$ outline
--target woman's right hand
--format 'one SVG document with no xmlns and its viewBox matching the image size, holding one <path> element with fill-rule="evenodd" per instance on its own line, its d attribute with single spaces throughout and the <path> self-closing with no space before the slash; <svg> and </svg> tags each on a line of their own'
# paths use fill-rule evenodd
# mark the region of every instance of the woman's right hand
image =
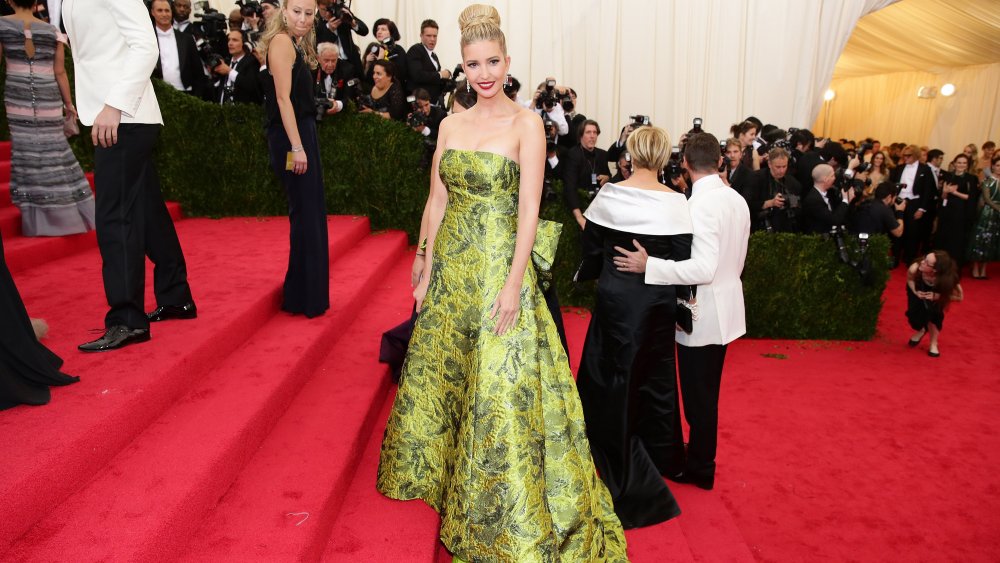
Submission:
<svg viewBox="0 0 1000 563">
<path fill-rule="evenodd" d="M 376 54 L 370 52 L 365 56 L 365 61 L 369 63 L 373 62 L 376 58 Z"/>
<path fill-rule="evenodd" d="M 416 302 L 416 311 L 421 312 L 423 302 L 427 293 L 429 284 L 429 278 L 424 275 L 419 281 L 413 293 L 413 296 Z"/>
<path fill-rule="evenodd" d="M 293 153 L 293 167 L 292 172 L 295 174 L 300 175 L 305 173 L 308 167 L 308 160 L 304 149 Z"/>
</svg>

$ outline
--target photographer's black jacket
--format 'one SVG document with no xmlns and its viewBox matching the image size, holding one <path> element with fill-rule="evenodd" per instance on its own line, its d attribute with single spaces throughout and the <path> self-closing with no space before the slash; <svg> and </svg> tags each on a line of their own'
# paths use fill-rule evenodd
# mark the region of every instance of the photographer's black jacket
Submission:
<svg viewBox="0 0 1000 563">
<path fill-rule="evenodd" d="M 356 78 L 356 74 L 348 61 L 340 60 L 332 75 L 332 86 L 336 88 L 334 99 L 345 103 L 349 100 L 354 99 L 355 94 L 360 86 L 360 82 L 353 87 L 348 85 L 349 80 Z M 327 97 L 326 84 L 326 80 L 327 75 L 321 69 L 317 69 L 315 73 L 316 77 L 316 88 L 317 96 Z"/>
<path fill-rule="evenodd" d="M 232 67 L 232 56 L 227 63 L 237 72 L 233 87 L 233 101 L 237 103 L 258 104 L 263 104 L 263 93 L 260 78 L 260 64 L 253 54 L 245 54 L 238 62 L 236 66 Z M 217 103 L 221 100 L 227 81 L 227 77 L 221 77 L 215 84 L 213 101 Z"/>
<path fill-rule="evenodd" d="M 751 221 L 752 231 L 766 229 L 766 222 L 770 222 L 772 229 L 777 232 L 798 232 L 798 226 L 796 214 L 801 209 L 793 209 L 793 205 L 801 206 L 802 189 L 800 183 L 788 173 L 779 181 L 774 180 L 769 168 L 765 166 L 760 170 L 754 173 L 745 194 L 751 214 Z M 768 200 L 773 199 L 778 192 L 779 183 L 785 198 L 785 208 L 777 208 L 763 209 L 764 203 Z"/>
<path fill-rule="evenodd" d="M 362 65 L 360 52 L 352 37 L 353 29 L 345 24 L 340 25 L 335 32 L 330 30 L 322 18 L 317 18 L 316 29 L 316 38 L 317 44 L 327 42 L 338 44 L 339 38 L 339 48 L 347 52 L 343 55 L 350 64 L 350 68 L 344 70 L 350 70 L 354 73 L 351 78 L 361 78 Z M 358 28 L 356 32 L 358 36 L 368 36 L 369 28 L 362 20 L 354 18 Z"/>
<path fill-rule="evenodd" d="M 801 186 L 806 187 L 813 187 L 812 173 L 813 169 L 819 164 L 823 163 L 817 150 L 814 149 L 797 155 L 795 159 L 795 168 L 794 173 Z M 794 172 L 790 170 L 789 173 Z"/>
<path fill-rule="evenodd" d="M 830 207 L 828 208 L 823 196 L 811 183 L 802 197 L 802 209 L 801 226 L 804 233 L 818 234 L 829 233 L 833 225 L 844 225 L 849 207 L 841 198 L 840 191 L 836 188 L 831 188 L 826 194 L 826 198 L 830 203 Z"/>
<path fill-rule="evenodd" d="M 568 151 L 565 160 L 561 163 L 563 170 L 563 194 L 567 209 L 571 211 L 575 209 L 585 210 L 586 206 L 582 205 L 577 190 L 589 190 L 594 189 L 592 182 L 592 174 L 611 176 L 608 164 L 606 151 L 597 147 L 591 152 L 586 152 L 580 144 Z"/>
</svg>

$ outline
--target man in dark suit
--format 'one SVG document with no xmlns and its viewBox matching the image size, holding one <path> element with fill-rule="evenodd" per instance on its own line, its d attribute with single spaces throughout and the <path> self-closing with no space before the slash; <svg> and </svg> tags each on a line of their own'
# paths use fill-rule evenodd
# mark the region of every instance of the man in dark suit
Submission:
<svg viewBox="0 0 1000 563">
<path fill-rule="evenodd" d="M 445 80 L 451 77 L 451 72 L 447 69 L 443 68 L 434 50 L 436 46 L 438 33 L 438 24 L 433 20 L 427 19 L 421 23 L 420 43 L 415 44 L 408 50 L 406 58 L 408 66 L 408 86 L 414 90 L 421 88 L 427 91 L 434 105 L 440 105 L 441 91 Z"/>
<path fill-rule="evenodd" d="M 770 232 L 799 232 L 799 215 L 801 211 L 801 185 L 792 175 L 788 174 L 789 154 L 785 149 L 777 147 L 768 151 L 767 166 L 754 173 L 751 181 L 747 199 L 750 211 L 753 231 L 766 230 Z"/>
<path fill-rule="evenodd" d="M 316 95 L 333 101 L 332 105 L 327 109 L 326 114 L 331 115 L 343 111 L 348 100 L 352 99 L 357 88 L 358 80 L 351 69 L 350 63 L 339 58 L 339 49 L 336 44 L 328 42 L 317 44 L 317 53 L 319 61 L 319 67 L 316 72 Z"/>
<path fill-rule="evenodd" d="M 792 152 L 793 159 L 795 163 L 795 168 L 791 171 L 795 176 L 801 186 L 810 186 L 812 183 L 812 171 L 814 167 L 822 162 L 819 155 L 819 151 L 815 147 L 815 138 L 812 132 L 806 129 L 800 129 L 791 134 L 791 142 L 795 148 Z"/>
<path fill-rule="evenodd" d="M 806 234 L 818 234 L 829 233 L 833 225 L 841 225 L 845 222 L 848 209 L 848 205 L 842 199 L 839 190 L 833 189 L 833 185 L 836 179 L 836 174 L 833 167 L 828 164 L 820 164 L 813 168 L 812 175 L 812 180 L 813 187 L 806 190 L 802 198 L 802 209 L 801 226 Z M 853 200 L 853 192 L 848 197 Z"/>
<path fill-rule="evenodd" d="M 586 224 L 582 213 L 586 206 L 580 200 L 578 190 L 585 190 L 593 196 L 611 177 L 606 151 L 595 146 L 600 132 L 599 124 L 593 120 L 586 120 L 578 132 L 579 144 L 567 152 L 565 160 L 562 164 L 563 168 L 563 194 L 566 205 L 582 229 Z"/>
<path fill-rule="evenodd" d="M 329 42 L 337 45 L 340 60 L 351 63 L 345 70 L 353 73 L 348 77 L 360 79 L 362 66 L 360 52 L 353 39 L 352 33 L 363 37 L 368 35 L 370 29 L 363 21 L 355 17 L 348 7 L 342 7 L 338 14 L 329 9 L 330 1 L 321 1 L 319 5 L 318 16 L 316 20 L 316 39 L 317 43 Z"/>
<path fill-rule="evenodd" d="M 930 214 L 937 206 L 937 187 L 933 172 L 927 164 L 919 162 L 920 150 L 917 145 L 909 145 L 901 150 L 902 163 L 891 172 L 890 177 L 893 182 L 904 184 L 897 196 L 906 201 L 903 236 L 894 241 L 893 254 L 896 259 L 907 265 L 914 261 L 919 252 L 928 252 L 933 218 Z"/>
<path fill-rule="evenodd" d="M 173 27 L 173 13 L 168 0 L 153 0 L 150 11 L 154 21 L 160 55 L 152 76 L 167 82 L 177 89 L 201 98 L 207 97 L 209 83 L 193 37 L 189 34 L 177 31 Z"/>
<path fill-rule="evenodd" d="M 432 143 L 436 143 L 441 122 L 447 117 L 447 113 L 441 108 L 437 106 L 433 106 L 431 97 L 428 91 L 419 88 L 414 91 L 414 103 L 416 107 L 409 117 L 412 121 L 413 116 L 422 117 L 420 125 L 411 125 L 415 131 L 422 134 L 426 139 Z"/>
<path fill-rule="evenodd" d="M 230 59 L 218 65 L 212 72 L 219 78 L 214 85 L 214 96 L 212 101 L 224 104 L 231 103 L 263 104 L 263 96 L 260 85 L 260 65 L 256 57 L 248 53 L 244 45 L 242 31 L 229 31 L 227 45 Z"/>
</svg>

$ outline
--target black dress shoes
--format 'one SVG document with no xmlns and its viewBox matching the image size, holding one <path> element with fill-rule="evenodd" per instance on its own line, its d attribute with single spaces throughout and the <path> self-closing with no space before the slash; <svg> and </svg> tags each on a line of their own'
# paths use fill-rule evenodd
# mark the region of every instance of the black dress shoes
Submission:
<svg viewBox="0 0 1000 563">
<path fill-rule="evenodd" d="M 117 349 L 132 344 L 150 341 L 150 334 L 149 329 L 132 329 L 123 325 L 118 325 L 108 328 L 103 336 L 96 340 L 79 345 L 78 349 L 85 352 L 99 352 Z"/>
<path fill-rule="evenodd" d="M 174 319 L 183 319 L 181 320 L 194 319 L 197 317 L 197 308 L 193 302 L 189 302 L 181 305 L 170 305 L 160 306 L 146 315 L 150 322 L 155 322 Z"/>
<path fill-rule="evenodd" d="M 699 488 L 706 490 L 712 490 L 714 486 L 714 474 L 710 475 L 697 475 L 685 472 L 681 472 L 673 475 L 669 474 L 665 475 L 666 478 L 677 483 L 692 484 Z"/>
</svg>

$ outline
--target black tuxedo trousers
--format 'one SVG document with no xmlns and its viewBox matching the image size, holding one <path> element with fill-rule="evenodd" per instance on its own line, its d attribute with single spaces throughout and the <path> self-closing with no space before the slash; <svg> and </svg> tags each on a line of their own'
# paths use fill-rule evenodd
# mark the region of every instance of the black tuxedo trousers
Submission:
<svg viewBox="0 0 1000 563">
<path fill-rule="evenodd" d="M 124 325 L 134 329 L 150 327 L 144 306 L 145 256 L 154 263 L 154 291 L 158 305 L 180 305 L 192 301 L 183 253 L 171 218 L 165 204 L 152 157 L 152 151 L 159 135 L 160 124 L 121 124 L 118 129 L 118 142 L 109 148 L 95 147 L 96 229 L 99 248 L 103 262 L 103 279 L 109 310 L 105 319 L 105 327 Z"/>
<path fill-rule="evenodd" d="M 685 417 L 689 425 L 689 435 L 686 461 L 684 471 L 687 475 L 703 478 L 714 477 L 717 446 L 718 408 L 722 373 L 727 347 L 726 345 L 686 346 L 677 344 L 677 359 Z"/>
</svg>

